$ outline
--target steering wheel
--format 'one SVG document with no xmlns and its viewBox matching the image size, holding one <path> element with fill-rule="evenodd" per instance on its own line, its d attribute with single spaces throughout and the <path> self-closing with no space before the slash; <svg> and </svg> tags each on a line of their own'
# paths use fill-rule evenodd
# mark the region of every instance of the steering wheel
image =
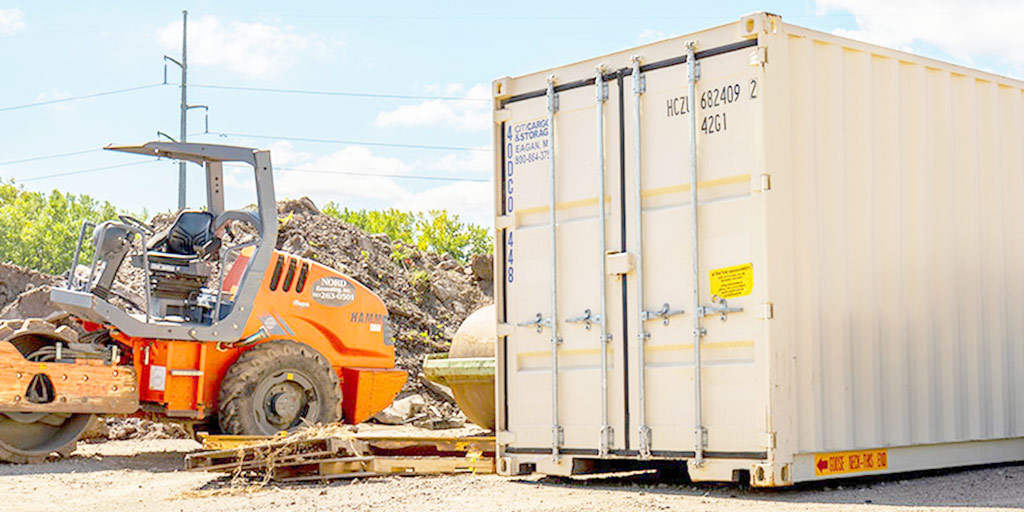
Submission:
<svg viewBox="0 0 1024 512">
<path fill-rule="evenodd" d="M 214 223 L 215 232 L 221 232 L 229 222 L 236 221 L 249 224 L 259 233 L 262 229 L 262 224 L 258 214 L 248 210 L 228 210 L 218 216 Z"/>
<path fill-rule="evenodd" d="M 129 215 L 119 214 L 118 217 L 121 222 L 127 225 L 135 227 L 140 229 L 148 235 L 155 233 L 148 225 L 141 221 Z"/>
</svg>

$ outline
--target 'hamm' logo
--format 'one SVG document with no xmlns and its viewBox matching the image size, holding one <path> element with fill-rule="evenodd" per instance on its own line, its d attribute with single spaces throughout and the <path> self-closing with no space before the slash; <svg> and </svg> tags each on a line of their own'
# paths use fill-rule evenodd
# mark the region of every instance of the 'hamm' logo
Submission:
<svg viewBox="0 0 1024 512">
<path fill-rule="evenodd" d="M 349 282 L 342 278 L 336 277 L 324 277 L 317 280 L 312 284 L 311 291 L 311 297 L 318 303 L 324 306 L 333 307 L 338 307 L 346 305 L 355 300 L 355 289 Z"/>
</svg>

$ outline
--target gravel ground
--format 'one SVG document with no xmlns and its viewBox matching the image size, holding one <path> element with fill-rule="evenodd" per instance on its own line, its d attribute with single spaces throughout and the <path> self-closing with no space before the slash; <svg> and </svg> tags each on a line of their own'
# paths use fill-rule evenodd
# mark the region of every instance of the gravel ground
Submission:
<svg viewBox="0 0 1024 512">
<path fill-rule="evenodd" d="M 1024 509 L 1024 465 L 994 467 L 923 476 L 853 481 L 775 491 L 753 491 L 737 487 L 661 483 L 649 476 L 579 481 L 545 478 L 508 479 L 496 476 L 395 477 L 296 485 L 272 485 L 256 490 L 230 486 L 228 479 L 216 474 L 182 472 L 183 455 L 200 447 L 191 440 L 131 440 L 82 445 L 71 459 L 33 465 L 0 465 L 0 509 L 23 512 L 60 510 L 117 512 L 208 511 L 398 511 L 402 510 L 460 512 L 510 511 L 579 511 L 618 512 L 630 510 L 771 511 L 1012 510 Z"/>
</svg>

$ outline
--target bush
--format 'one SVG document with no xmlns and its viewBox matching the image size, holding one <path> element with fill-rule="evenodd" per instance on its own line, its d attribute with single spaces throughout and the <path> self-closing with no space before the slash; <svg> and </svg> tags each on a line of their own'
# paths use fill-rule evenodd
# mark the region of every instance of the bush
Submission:
<svg viewBox="0 0 1024 512">
<path fill-rule="evenodd" d="M 96 223 L 116 218 L 118 210 L 108 202 L 101 202 L 86 195 L 66 194 L 56 190 L 49 194 L 27 191 L 10 183 L 0 183 L 0 259 L 51 274 L 59 274 L 69 270 L 82 221 L 87 220 Z M 82 257 L 87 262 L 93 252 L 87 238 Z"/>
<path fill-rule="evenodd" d="M 326 214 L 356 226 L 369 233 L 387 235 L 392 241 L 403 242 L 424 251 L 439 254 L 447 253 L 464 264 L 472 255 L 491 252 L 492 248 L 492 237 L 486 228 L 472 224 L 461 222 L 458 215 L 448 213 L 444 210 L 433 210 L 429 212 L 403 212 L 395 209 L 379 210 L 349 210 L 331 202 L 326 205 L 322 211 Z"/>
</svg>

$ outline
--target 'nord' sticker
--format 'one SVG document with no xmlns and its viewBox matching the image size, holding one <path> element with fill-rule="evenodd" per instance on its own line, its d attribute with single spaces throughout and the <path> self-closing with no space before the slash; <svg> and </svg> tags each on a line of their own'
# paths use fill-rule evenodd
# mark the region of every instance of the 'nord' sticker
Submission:
<svg viewBox="0 0 1024 512">
<path fill-rule="evenodd" d="M 315 281 L 311 287 L 311 297 L 318 303 L 324 306 L 333 307 L 339 307 L 349 304 L 355 300 L 356 293 L 354 287 L 345 279 L 337 277 L 324 277 Z"/>
</svg>

